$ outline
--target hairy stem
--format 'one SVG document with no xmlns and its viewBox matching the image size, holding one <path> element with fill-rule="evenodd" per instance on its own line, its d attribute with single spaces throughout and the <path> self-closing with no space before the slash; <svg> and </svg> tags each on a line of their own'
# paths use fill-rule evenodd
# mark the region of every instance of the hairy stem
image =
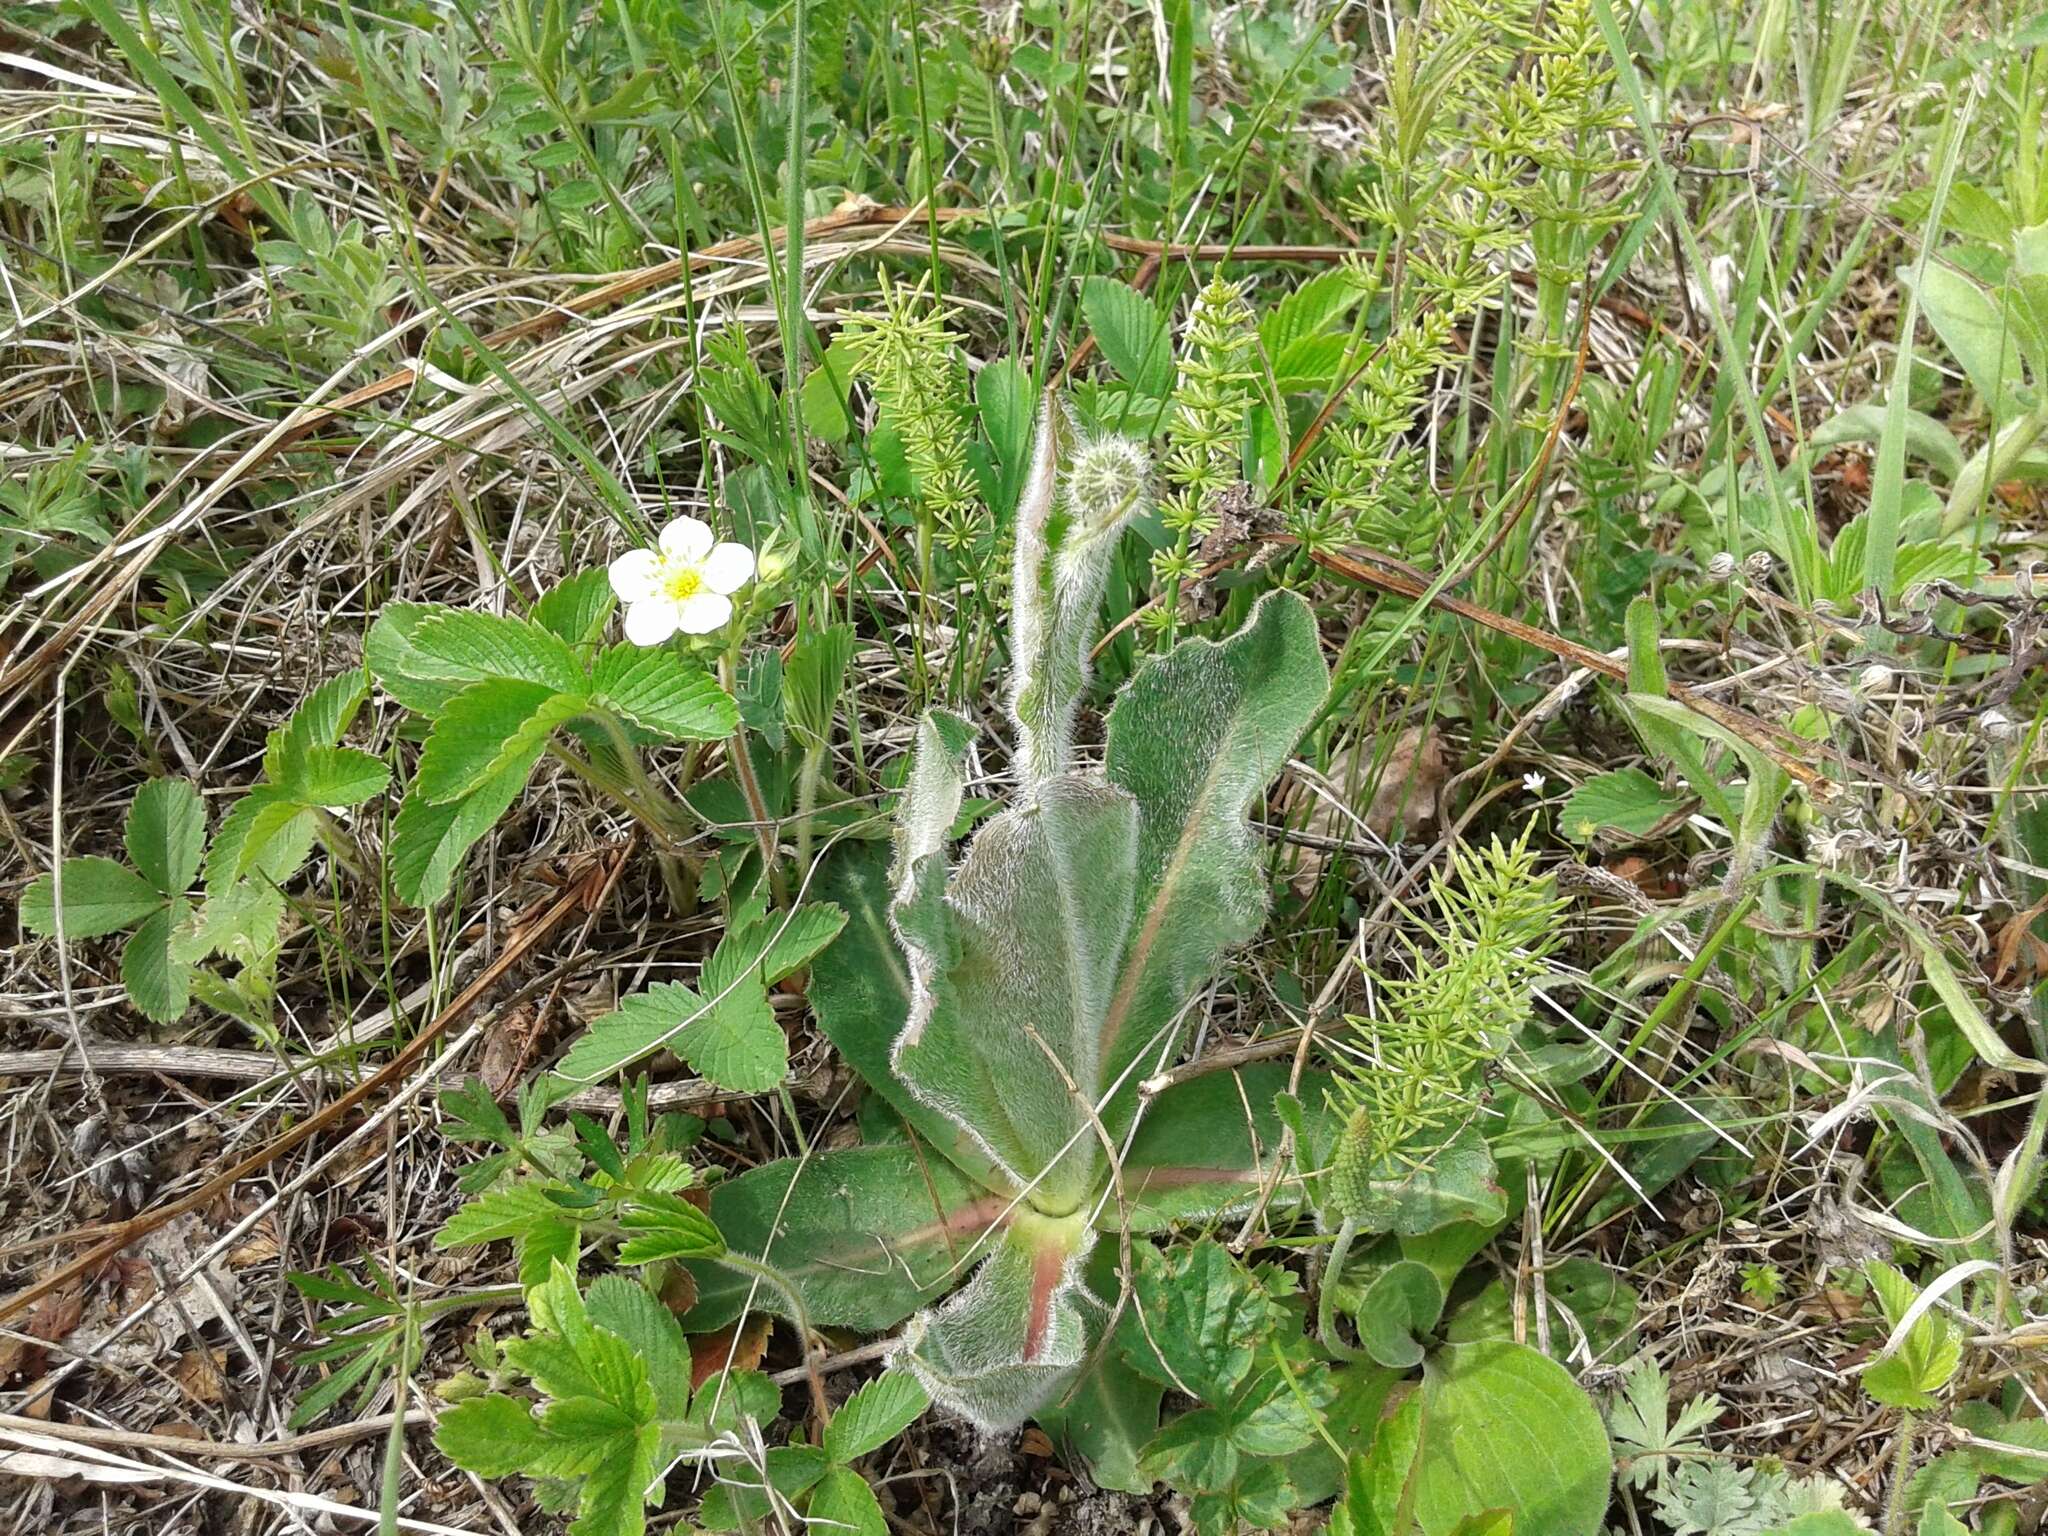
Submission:
<svg viewBox="0 0 2048 1536">
<path fill-rule="evenodd" d="M 1347 1218 L 1341 1226 L 1324 1269 L 1319 1289 L 1317 1318 L 1319 1338 L 1325 1349 L 1340 1360 L 1350 1361 L 1362 1358 L 1364 1351 L 1344 1342 L 1338 1334 L 1335 1302 L 1337 1285 L 1359 1229 L 1356 1218 Z"/>
</svg>

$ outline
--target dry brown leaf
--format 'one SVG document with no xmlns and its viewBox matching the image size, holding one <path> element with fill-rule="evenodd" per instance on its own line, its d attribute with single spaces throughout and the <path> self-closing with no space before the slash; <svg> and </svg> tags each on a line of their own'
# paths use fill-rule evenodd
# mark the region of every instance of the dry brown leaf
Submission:
<svg viewBox="0 0 2048 1536">
<path fill-rule="evenodd" d="M 281 1250 L 278 1228 L 273 1216 L 266 1214 L 240 1243 L 227 1253 L 227 1261 L 231 1267 L 240 1268 L 271 1262 L 279 1257 Z"/>
<path fill-rule="evenodd" d="M 695 1306 L 698 1293 L 697 1283 L 693 1272 L 681 1266 L 677 1266 L 670 1271 L 661 1288 L 660 1299 L 669 1310 L 679 1316 L 687 1313 Z"/>
<path fill-rule="evenodd" d="M 694 1336 L 691 1340 L 692 1366 L 692 1391 L 727 1367 L 740 1371 L 753 1370 L 758 1366 L 765 1351 L 772 1328 L 773 1319 L 765 1314 L 756 1315 L 710 1334 Z"/>
<path fill-rule="evenodd" d="M 1439 733 L 1418 725 L 1401 731 L 1390 744 L 1377 735 L 1355 740 L 1337 750 L 1323 776 L 1327 789 L 1292 781 L 1282 791 L 1291 824 L 1307 836 L 1346 845 L 1360 841 L 1359 822 L 1381 841 L 1429 836 L 1437 825 L 1439 796 L 1449 777 L 1449 766 Z M 1312 893 L 1331 857 L 1329 850 L 1298 846 L 1290 884 L 1304 897 Z"/>
<path fill-rule="evenodd" d="M 27 1338 L 0 1338 L 0 1382 L 16 1376 L 40 1374 L 47 1362 L 48 1352 L 35 1342 L 52 1343 L 67 1337 L 77 1326 L 83 1315 L 82 1292 L 74 1286 L 48 1296 L 29 1312 L 20 1330 Z"/>
<path fill-rule="evenodd" d="M 218 1349 L 190 1350 L 182 1354 L 172 1368 L 172 1378 L 190 1400 L 205 1405 L 214 1405 L 223 1401 L 226 1389 L 225 1367 L 227 1360 L 227 1350 Z"/>
</svg>

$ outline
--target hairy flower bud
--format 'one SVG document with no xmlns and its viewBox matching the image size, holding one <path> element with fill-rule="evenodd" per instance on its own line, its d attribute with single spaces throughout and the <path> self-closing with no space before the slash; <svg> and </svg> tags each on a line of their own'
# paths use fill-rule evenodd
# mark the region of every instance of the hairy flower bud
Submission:
<svg viewBox="0 0 2048 1536">
<path fill-rule="evenodd" d="M 1083 440 L 1076 450 L 1063 485 L 1068 512 L 1086 535 L 1106 530 L 1132 514 L 1142 512 L 1151 495 L 1151 458 L 1140 442 L 1122 435 L 1107 434 Z"/>
</svg>

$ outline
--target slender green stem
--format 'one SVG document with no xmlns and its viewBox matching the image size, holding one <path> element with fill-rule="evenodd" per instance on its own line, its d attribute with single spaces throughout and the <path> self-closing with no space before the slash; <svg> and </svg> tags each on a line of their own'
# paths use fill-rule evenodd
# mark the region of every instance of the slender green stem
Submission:
<svg viewBox="0 0 2048 1536">
<path fill-rule="evenodd" d="M 716 1258 L 720 1265 L 770 1287 L 783 1299 L 799 1332 L 815 1412 L 821 1428 L 830 1418 L 830 1410 L 824 1396 L 822 1380 L 815 1363 L 813 1332 L 805 1304 L 794 1286 L 774 1267 L 753 1258 L 727 1251 Z"/>
<path fill-rule="evenodd" d="M 1359 1230 L 1356 1218 L 1347 1218 L 1340 1228 L 1322 1275 L 1317 1304 L 1318 1335 L 1325 1349 L 1341 1360 L 1350 1361 L 1362 1358 L 1364 1351 L 1344 1342 L 1338 1334 L 1336 1314 L 1336 1291 L 1351 1248 Z"/>
</svg>

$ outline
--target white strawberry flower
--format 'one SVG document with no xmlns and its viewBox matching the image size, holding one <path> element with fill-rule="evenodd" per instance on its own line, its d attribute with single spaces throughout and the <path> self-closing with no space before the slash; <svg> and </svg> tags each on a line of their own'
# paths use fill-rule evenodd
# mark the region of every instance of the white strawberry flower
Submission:
<svg viewBox="0 0 2048 1536">
<path fill-rule="evenodd" d="M 659 645 L 676 633 L 707 634 L 722 628 L 733 616 L 732 596 L 754 575 L 755 559 L 748 547 L 734 542 L 714 542 L 713 530 L 700 519 L 684 516 L 669 523 L 659 534 L 657 549 L 632 550 L 613 561 L 607 573 L 614 592 L 626 606 L 624 625 L 626 639 L 639 646 Z"/>
</svg>

